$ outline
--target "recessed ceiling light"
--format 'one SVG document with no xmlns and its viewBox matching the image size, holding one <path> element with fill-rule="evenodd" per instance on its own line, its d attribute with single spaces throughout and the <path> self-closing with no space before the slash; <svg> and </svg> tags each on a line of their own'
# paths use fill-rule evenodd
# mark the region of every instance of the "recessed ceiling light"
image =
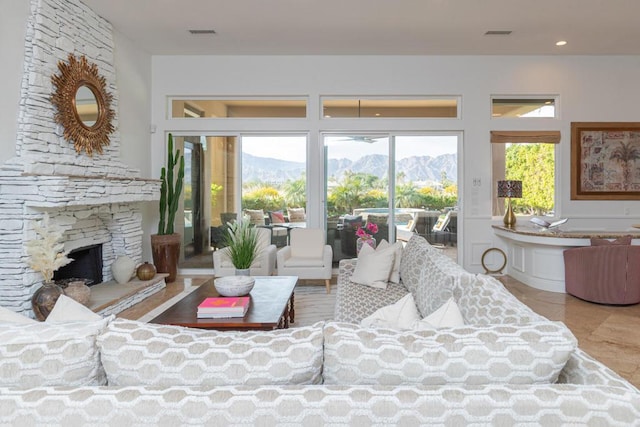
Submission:
<svg viewBox="0 0 640 427">
<path fill-rule="evenodd" d="M 211 34 L 216 34 L 216 31 L 212 29 L 190 29 L 189 32 L 194 35 Z"/>
<path fill-rule="evenodd" d="M 561 41 L 556 42 L 556 46 L 563 46 L 567 44 L 567 41 L 563 40 L 559 40 Z"/>
</svg>

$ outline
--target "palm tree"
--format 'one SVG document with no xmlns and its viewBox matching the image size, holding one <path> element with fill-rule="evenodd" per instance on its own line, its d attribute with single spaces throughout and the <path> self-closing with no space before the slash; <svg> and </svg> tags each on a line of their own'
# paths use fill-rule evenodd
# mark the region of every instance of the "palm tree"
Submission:
<svg viewBox="0 0 640 427">
<path fill-rule="evenodd" d="M 334 188 L 331 193 L 331 197 L 337 209 L 347 212 L 351 212 L 354 208 L 358 208 L 366 190 L 362 177 L 347 170 L 344 175 L 342 180 L 339 185 Z"/>
<path fill-rule="evenodd" d="M 409 182 L 405 184 L 398 184 L 396 187 L 396 195 L 395 193 L 396 201 L 396 207 L 405 208 L 414 207 L 419 206 L 420 202 L 420 196 L 417 188 L 413 182 Z"/>
<path fill-rule="evenodd" d="M 623 143 L 625 142 L 620 141 L 620 145 L 612 150 L 611 154 L 609 159 L 621 164 L 623 169 L 623 189 L 628 191 L 631 181 L 631 163 L 640 158 L 640 151 L 636 146 L 631 146 L 631 142 Z"/>
<path fill-rule="evenodd" d="M 304 177 L 293 181 L 288 180 L 284 185 L 283 189 L 285 201 L 289 207 L 302 207 L 306 205 L 306 182 Z"/>
</svg>

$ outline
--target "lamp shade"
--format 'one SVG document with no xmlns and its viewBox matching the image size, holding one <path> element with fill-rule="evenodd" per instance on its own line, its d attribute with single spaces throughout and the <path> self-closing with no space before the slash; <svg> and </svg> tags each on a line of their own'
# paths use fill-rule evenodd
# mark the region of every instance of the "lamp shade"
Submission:
<svg viewBox="0 0 640 427">
<path fill-rule="evenodd" d="M 522 181 L 516 180 L 498 180 L 498 197 L 503 198 L 522 198 Z"/>
</svg>

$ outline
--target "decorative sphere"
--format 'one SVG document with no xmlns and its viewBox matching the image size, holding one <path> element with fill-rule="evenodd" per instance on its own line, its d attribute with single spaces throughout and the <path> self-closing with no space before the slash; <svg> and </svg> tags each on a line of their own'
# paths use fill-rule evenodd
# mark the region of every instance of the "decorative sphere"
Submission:
<svg viewBox="0 0 640 427">
<path fill-rule="evenodd" d="M 136 273 L 139 280 L 145 281 L 153 279 L 156 273 L 156 269 L 154 265 L 147 262 L 143 263 L 145 264 L 142 264 L 138 267 Z"/>
</svg>

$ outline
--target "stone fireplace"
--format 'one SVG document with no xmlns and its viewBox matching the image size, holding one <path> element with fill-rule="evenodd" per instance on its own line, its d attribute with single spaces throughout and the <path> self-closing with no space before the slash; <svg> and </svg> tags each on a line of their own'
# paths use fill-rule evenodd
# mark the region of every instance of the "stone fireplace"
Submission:
<svg viewBox="0 0 640 427">
<path fill-rule="evenodd" d="M 99 284 L 103 282 L 103 272 L 104 264 L 102 258 L 103 249 L 101 244 L 96 244 L 84 247 L 71 251 L 67 256 L 75 261 L 62 267 L 55 272 L 53 278 L 55 282 L 72 280 L 78 278 L 85 279 L 87 285 L 91 286 Z"/>
<path fill-rule="evenodd" d="M 28 267 L 24 243 L 36 237 L 32 226 L 48 212 L 51 222 L 64 228 L 65 250 L 71 250 L 101 244 L 103 281 L 112 280 L 111 265 L 118 256 L 127 255 L 139 264 L 142 260 L 142 218 L 140 202 L 159 200 L 160 181 L 140 178 L 140 172 L 124 164 L 120 158 L 120 135 L 118 129 L 118 95 L 114 65 L 112 27 L 79 0 L 31 0 L 31 10 L 25 42 L 25 59 L 15 157 L 0 167 L 0 304 L 17 312 L 31 315 L 30 298 L 42 281 L 42 276 Z M 110 135 L 110 143 L 99 153 L 88 156 L 85 152 L 77 153 L 72 142 L 63 139 L 61 127 L 54 120 L 54 108 L 50 100 L 53 89 L 50 77 L 58 72 L 58 61 L 66 61 L 69 53 L 85 57 L 97 65 L 100 73 L 106 80 L 107 89 L 113 96 L 112 107 L 116 114 L 114 122 L 115 132 Z"/>
</svg>

